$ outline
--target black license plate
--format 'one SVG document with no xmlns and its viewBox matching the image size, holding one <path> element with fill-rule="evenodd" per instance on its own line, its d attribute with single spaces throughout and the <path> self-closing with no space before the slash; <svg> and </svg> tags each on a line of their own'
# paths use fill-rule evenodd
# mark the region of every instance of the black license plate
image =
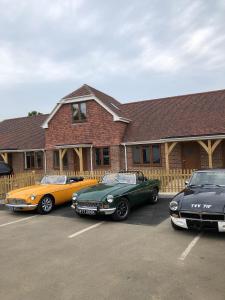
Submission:
<svg viewBox="0 0 225 300">
<path fill-rule="evenodd" d="M 96 214 L 96 211 L 85 209 L 77 209 L 77 211 L 79 214 L 94 215 Z"/>
</svg>

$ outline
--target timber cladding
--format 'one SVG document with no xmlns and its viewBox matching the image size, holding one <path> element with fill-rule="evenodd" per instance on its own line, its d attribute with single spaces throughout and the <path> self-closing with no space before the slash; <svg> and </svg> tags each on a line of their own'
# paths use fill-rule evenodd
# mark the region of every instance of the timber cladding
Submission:
<svg viewBox="0 0 225 300">
<path fill-rule="evenodd" d="M 45 135 L 46 145 L 46 149 L 53 149 L 55 145 L 82 144 L 92 144 L 96 147 L 106 146 L 113 145 L 119 145 L 122 141 L 125 131 L 127 124 L 119 121 L 115 122 L 111 114 L 107 112 L 104 108 L 94 101 L 86 101 L 87 109 L 87 121 L 85 122 L 72 124 L 72 113 L 71 104 L 63 104 L 54 117 L 49 123 L 49 127 L 46 131 Z"/>
</svg>

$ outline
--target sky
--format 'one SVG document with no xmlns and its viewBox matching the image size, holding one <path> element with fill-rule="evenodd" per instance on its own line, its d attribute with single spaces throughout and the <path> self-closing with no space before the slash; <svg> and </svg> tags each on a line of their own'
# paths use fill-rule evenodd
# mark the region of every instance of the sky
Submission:
<svg viewBox="0 0 225 300">
<path fill-rule="evenodd" d="M 123 103 L 133 101 L 179 95 L 212 90 L 225 89 L 225 0 L 219 0 L 119 0 L 53 0 L 0 0 L 0 120 L 28 115 L 29 111 L 37 110 L 42 113 L 49 113 L 61 98 L 86 83 L 109 94 Z"/>
</svg>

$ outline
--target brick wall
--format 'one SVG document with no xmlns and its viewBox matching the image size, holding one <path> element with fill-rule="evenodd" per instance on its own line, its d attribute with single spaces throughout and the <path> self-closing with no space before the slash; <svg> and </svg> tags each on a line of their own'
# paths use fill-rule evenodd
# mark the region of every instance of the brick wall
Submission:
<svg viewBox="0 0 225 300">
<path fill-rule="evenodd" d="M 119 170 L 121 165 L 120 158 L 120 145 L 122 141 L 127 124 L 122 122 L 114 122 L 111 114 L 94 101 L 86 101 L 87 109 L 87 122 L 72 124 L 72 113 L 71 104 L 66 104 L 61 107 L 49 124 L 49 128 L 46 131 L 46 148 L 49 150 L 53 150 L 56 145 L 71 144 L 91 144 L 95 147 L 101 147 L 108 146 L 110 147 L 111 165 L 111 169 L 115 170 Z M 71 149 L 68 153 L 69 167 L 70 170 L 74 170 L 74 158 L 75 160 L 75 165 L 77 160 L 73 153 L 71 155 Z M 84 151 L 86 157 L 85 162 L 85 169 L 90 170 L 90 149 L 86 148 Z M 48 166 L 53 166 L 51 154 L 47 156 Z M 93 150 L 93 169 L 99 169 L 95 164 L 94 147 Z M 99 168 L 108 170 L 109 166 Z"/>
<path fill-rule="evenodd" d="M 213 160 L 212 158 L 213 164 L 213 168 L 222 168 L 223 166 L 223 157 L 222 144 L 219 144 L 213 154 Z M 205 150 L 201 147 L 200 151 L 201 163 L 201 168 L 208 168 L 208 155 Z"/>
<path fill-rule="evenodd" d="M 15 174 L 16 173 L 21 173 L 25 171 L 24 168 L 24 153 L 12 153 L 12 166 Z"/>
<path fill-rule="evenodd" d="M 112 115 L 107 112 L 107 111 L 94 101 L 87 101 L 87 121 L 85 122 L 72 124 L 72 115 L 71 104 L 66 104 L 62 106 L 50 122 L 49 127 L 46 131 L 46 149 L 52 149 L 55 145 L 68 144 L 78 144 L 91 143 L 97 147 L 115 145 L 119 145 L 122 141 L 125 129 L 128 124 L 121 122 L 114 122 Z"/>
</svg>

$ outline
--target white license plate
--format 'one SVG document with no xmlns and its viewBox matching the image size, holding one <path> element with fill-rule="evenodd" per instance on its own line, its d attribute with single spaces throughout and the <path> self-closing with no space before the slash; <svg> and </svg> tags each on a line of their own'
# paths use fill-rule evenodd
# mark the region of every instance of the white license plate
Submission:
<svg viewBox="0 0 225 300">
<path fill-rule="evenodd" d="M 78 209 L 78 213 L 83 214 L 91 215 L 95 215 L 95 211 L 86 209 Z"/>
</svg>

